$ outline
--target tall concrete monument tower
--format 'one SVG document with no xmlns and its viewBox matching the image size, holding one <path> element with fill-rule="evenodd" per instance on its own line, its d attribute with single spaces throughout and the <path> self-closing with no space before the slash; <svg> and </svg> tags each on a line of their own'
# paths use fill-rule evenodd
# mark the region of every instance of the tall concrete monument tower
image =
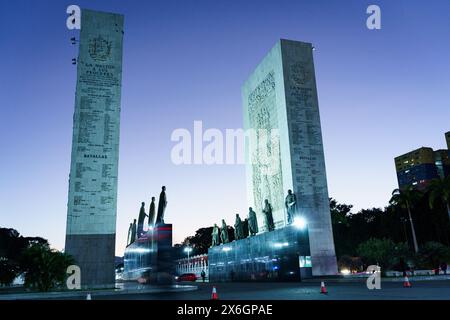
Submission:
<svg viewBox="0 0 450 320">
<path fill-rule="evenodd" d="M 265 198 L 273 205 L 273 216 L 276 229 L 282 228 L 288 223 L 284 200 L 290 188 L 297 196 L 297 211 L 308 220 L 312 270 L 314 276 L 337 274 L 337 267 L 331 222 L 322 138 L 313 57 L 313 46 L 309 43 L 286 40 L 280 40 L 271 50 L 246 81 L 242 89 L 245 129 L 254 129 L 256 136 L 256 147 L 246 146 L 247 163 L 246 165 L 248 200 L 257 213 L 259 229 L 265 232 L 262 211 Z M 261 144 L 260 129 L 271 130 L 276 129 L 279 135 L 271 136 L 272 141 L 268 148 Z M 260 154 L 266 154 L 273 161 L 263 161 Z"/>
<path fill-rule="evenodd" d="M 114 287 L 115 279 L 114 267 L 115 247 L 116 217 L 118 170 L 122 66 L 122 45 L 124 16 L 117 14 L 99 12 L 82 9 L 81 26 L 77 64 L 77 77 L 70 172 L 65 252 L 73 256 L 81 270 L 81 287 Z"/>
</svg>

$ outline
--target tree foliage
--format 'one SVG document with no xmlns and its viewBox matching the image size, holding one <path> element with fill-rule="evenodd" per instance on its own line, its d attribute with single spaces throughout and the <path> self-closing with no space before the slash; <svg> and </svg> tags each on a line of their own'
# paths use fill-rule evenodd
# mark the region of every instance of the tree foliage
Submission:
<svg viewBox="0 0 450 320">
<path fill-rule="evenodd" d="M 25 250 L 34 244 L 48 245 L 48 240 L 38 237 L 22 237 L 17 230 L 10 228 L 0 228 L 0 285 L 10 285 L 14 280 L 22 271 L 22 263 L 21 259 Z"/>
<path fill-rule="evenodd" d="M 411 257 L 411 253 L 408 247 L 405 243 L 395 243 L 391 240 L 385 238 L 381 239 L 372 238 L 360 244 L 357 248 L 357 253 L 363 260 L 366 265 L 379 265 L 382 271 L 392 269 L 399 264 L 401 259 L 406 260 Z"/>
<path fill-rule="evenodd" d="M 397 202 L 392 202 L 388 207 L 382 208 L 363 209 L 355 213 L 351 212 L 352 206 L 347 204 L 339 204 L 334 199 L 330 199 L 331 216 L 336 253 L 338 258 L 344 255 L 356 256 L 358 245 L 372 238 L 379 239 L 389 239 L 396 243 L 406 243 L 411 250 L 414 248 L 413 244 L 409 219 L 406 207 Z M 413 210 L 411 210 L 411 214 L 414 224 L 419 248 L 427 242 L 432 241 L 442 243 L 443 245 L 450 246 L 450 225 L 445 206 L 441 201 L 437 201 L 431 209 L 429 203 L 429 191 L 423 193 L 421 197 L 418 197 Z"/>
<path fill-rule="evenodd" d="M 431 209 L 432 209 L 437 201 L 440 200 L 441 204 L 446 208 L 449 219 L 450 219 L 450 175 L 443 179 L 434 179 L 430 184 L 428 188 L 429 192 L 429 205 Z"/>
<path fill-rule="evenodd" d="M 193 249 L 192 255 L 204 254 L 208 253 L 208 248 L 211 247 L 212 241 L 212 233 L 213 227 L 205 227 L 197 230 L 194 236 L 190 236 L 185 238 L 181 244 L 174 245 L 175 248 L 178 248 L 176 255 L 179 257 L 183 257 L 182 249 L 189 246 Z M 230 242 L 234 240 L 234 228 L 230 226 L 227 226 L 228 237 Z"/>
<path fill-rule="evenodd" d="M 23 274 L 26 286 L 32 288 L 42 291 L 46 291 L 64 282 L 66 275 L 66 270 L 69 265 L 73 263 L 73 259 L 69 256 L 63 253 L 50 249 L 48 241 L 40 237 L 24 237 L 20 235 L 18 231 L 8 228 L 0 228 L 0 284 L 5 285 L 10 285 L 18 275 Z"/>
<path fill-rule="evenodd" d="M 208 252 L 208 249 L 211 245 L 212 238 L 211 234 L 212 234 L 213 227 L 204 227 L 206 228 L 201 228 L 197 230 L 194 236 L 187 237 L 182 243 L 183 246 L 189 246 L 193 248 L 194 252 L 194 254 L 203 254 Z"/>
<path fill-rule="evenodd" d="M 65 253 L 50 249 L 48 245 L 32 244 L 29 248 L 25 250 L 22 260 L 22 271 L 24 272 L 25 286 L 31 288 L 41 291 L 47 291 L 50 289 L 63 285 L 67 275 L 66 272 L 68 266 L 74 263 L 73 259 Z"/>
<path fill-rule="evenodd" d="M 431 241 L 425 243 L 420 249 L 419 254 L 417 258 L 417 265 L 421 268 L 432 269 L 436 268 L 443 262 L 450 261 L 450 248 L 445 246 L 438 242 Z"/>
</svg>

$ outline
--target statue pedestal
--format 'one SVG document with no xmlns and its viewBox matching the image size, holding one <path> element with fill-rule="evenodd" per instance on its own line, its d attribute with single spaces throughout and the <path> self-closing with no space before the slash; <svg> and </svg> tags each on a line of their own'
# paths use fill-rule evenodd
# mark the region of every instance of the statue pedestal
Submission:
<svg viewBox="0 0 450 320">
<path fill-rule="evenodd" d="M 157 244 L 156 265 L 156 270 L 155 277 L 151 279 L 151 283 L 163 284 L 167 284 L 172 283 L 175 272 L 175 266 L 173 260 L 172 237 L 172 224 L 162 223 L 164 224 L 158 224 L 154 229 L 154 240 Z"/>
<path fill-rule="evenodd" d="M 174 266 L 172 254 L 172 224 L 167 224 L 159 224 L 149 230 L 126 248 L 124 258 L 124 268 L 123 279 L 130 281 L 136 280 L 143 283 L 162 284 L 167 284 L 173 282 Z"/>
<path fill-rule="evenodd" d="M 290 224 L 289 226 L 269 232 L 261 233 L 251 237 L 212 247 L 208 251 L 209 273 L 210 282 L 227 281 L 300 281 L 304 279 L 312 277 L 311 258 L 309 244 L 309 238 L 307 229 L 300 230 Z"/>
</svg>

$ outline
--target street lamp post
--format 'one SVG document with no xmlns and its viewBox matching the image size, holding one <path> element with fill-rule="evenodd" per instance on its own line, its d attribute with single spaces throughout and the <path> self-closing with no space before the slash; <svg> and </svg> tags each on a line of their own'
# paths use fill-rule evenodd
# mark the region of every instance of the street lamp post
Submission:
<svg viewBox="0 0 450 320">
<path fill-rule="evenodd" d="M 184 252 L 188 253 L 187 254 L 187 258 L 188 270 L 189 270 L 190 257 L 190 253 L 192 250 L 192 248 L 190 247 L 186 247 L 185 249 L 184 247 Z"/>
</svg>

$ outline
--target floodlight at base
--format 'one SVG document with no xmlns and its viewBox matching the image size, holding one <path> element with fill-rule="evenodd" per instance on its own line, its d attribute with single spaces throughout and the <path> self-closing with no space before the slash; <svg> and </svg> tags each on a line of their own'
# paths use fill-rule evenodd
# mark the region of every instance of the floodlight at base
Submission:
<svg viewBox="0 0 450 320">
<path fill-rule="evenodd" d="M 341 272 L 342 275 L 348 275 L 352 272 L 348 269 L 342 269 Z"/>
<path fill-rule="evenodd" d="M 296 217 L 293 222 L 293 225 L 297 228 L 301 230 L 305 229 L 307 226 L 307 222 L 305 218 L 303 217 Z"/>
</svg>

